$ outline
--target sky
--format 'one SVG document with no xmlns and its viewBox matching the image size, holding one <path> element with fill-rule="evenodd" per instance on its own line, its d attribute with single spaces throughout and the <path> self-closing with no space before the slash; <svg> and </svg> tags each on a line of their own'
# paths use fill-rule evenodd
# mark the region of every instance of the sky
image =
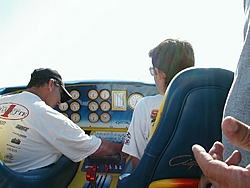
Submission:
<svg viewBox="0 0 250 188">
<path fill-rule="evenodd" d="M 243 43 L 243 30 L 244 20 L 243 1 L 234 0 L 125 0 L 26 0 L 0 0 L 0 68 L 1 74 L 0 87 L 27 85 L 33 70 L 42 67 L 49 67 L 58 71 L 62 76 L 64 81 L 83 80 L 131 80 L 147 82 L 153 82 L 153 77 L 148 73 L 151 65 L 151 60 L 148 56 L 148 52 L 154 47 L 167 38 L 176 38 L 186 40 L 192 44 L 195 54 L 195 67 L 216 67 L 235 71 Z"/>
</svg>

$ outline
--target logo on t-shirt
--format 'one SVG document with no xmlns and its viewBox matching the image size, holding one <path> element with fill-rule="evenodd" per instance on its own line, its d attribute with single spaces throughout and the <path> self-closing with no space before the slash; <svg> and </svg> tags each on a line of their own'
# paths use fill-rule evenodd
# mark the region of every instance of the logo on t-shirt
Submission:
<svg viewBox="0 0 250 188">
<path fill-rule="evenodd" d="M 131 135 L 128 131 L 125 138 L 124 144 L 129 145 L 131 137 Z"/>
<path fill-rule="evenodd" d="M 18 146 L 21 142 L 21 140 L 16 138 L 13 138 L 11 141 L 11 143 L 18 144 Z"/>
<path fill-rule="evenodd" d="M 23 126 L 19 124 L 17 124 L 15 128 L 19 129 L 19 130 L 27 132 L 29 129 L 28 127 Z"/>
<path fill-rule="evenodd" d="M 5 155 L 4 158 L 4 162 L 7 163 L 11 163 L 14 158 L 14 155 L 10 153 L 9 153 Z"/>
<path fill-rule="evenodd" d="M 155 109 L 151 111 L 151 117 L 150 115 L 151 119 L 151 123 L 154 123 L 155 121 L 159 110 L 157 109 Z"/>
<path fill-rule="evenodd" d="M 27 108 L 19 104 L 15 103 L 1 103 L 0 106 L 0 119 L 16 120 L 20 120 L 26 118 L 29 114 L 29 112 Z"/>
</svg>

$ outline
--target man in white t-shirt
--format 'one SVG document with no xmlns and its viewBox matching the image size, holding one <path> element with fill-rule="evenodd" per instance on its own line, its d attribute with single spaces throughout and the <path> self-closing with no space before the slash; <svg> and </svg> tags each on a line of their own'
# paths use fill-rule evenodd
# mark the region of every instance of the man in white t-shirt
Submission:
<svg viewBox="0 0 250 188">
<path fill-rule="evenodd" d="M 140 160 L 143 154 L 147 144 L 153 126 L 159 109 L 163 99 L 167 87 L 171 80 L 177 73 L 186 68 L 194 66 L 194 54 L 193 49 L 190 43 L 186 41 L 175 39 L 166 39 L 157 46 L 150 51 L 149 55 L 152 59 L 152 63 L 153 67 L 150 67 L 150 73 L 154 78 L 156 85 L 159 94 L 152 96 L 148 96 L 142 99 L 137 105 L 134 110 L 132 118 L 122 150 L 125 153 L 129 154 L 132 158 L 132 168 L 134 169 Z"/>
<path fill-rule="evenodd" d="M 70 99 L 72 97 L 65 88 L 61 76 L 57 71 L 47 68 L 42 68 L 38 69 L 35 69 L 31 76 L 30 82 L 27 86 L 27 91 L 18 94 L 3 96 L 0 97 L 0 152 L 3 158 L 3 162 L 11 169 L 18 172 L 25 172 L 47 166 L 54 163 L 63 155 L 75 162 L 79 162 L 90 155 L 108 155 L 121 152 L 122 144 L 117 144 L 100 139 L 94 136 L 89 136 L 77 125 L 61 113 L 53 109 L 57 105 Z"/>
</svg>

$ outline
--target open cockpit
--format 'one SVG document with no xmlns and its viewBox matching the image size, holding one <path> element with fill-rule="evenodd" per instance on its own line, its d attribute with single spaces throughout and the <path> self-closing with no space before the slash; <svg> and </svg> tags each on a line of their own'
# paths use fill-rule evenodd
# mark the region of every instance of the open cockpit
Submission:
<svg viewBox="0 0 250 188">
<path fill-rule="evenodd" d="M 206 149 L 210 148 L 214 141 L 221 139 L 221 134 L 220 125 L 225 101 L 233 79 L 233 73 L 227 70 L 216 68 L 190 68 L 179 73 L 172 81 L 167 90 L 159 113 L 154 127 L 155 131 L 150 141 L 140 162 L 134 171 L 131 171 L 130 158 L 118 154 L 116 155 L 100 157 L 89 157 L 79 163 L 76 164 L 64 157 L 55 164 L 33 172 L 27 173 L 15 173 L 1 163 L 0 168 L 0 183 L 1 187 L 8 185 L 15 187 L 54 187 L 85 188 L 104 187 L 102 188 L 148 187 L 152 188 L 159 187 L 197 187 L 201 171 L 195 160 L 191 150 L 191 146 L 196 143 L 203 145 Z M 155 84 L 141 82 L 123 81 L 88 81 L 65 82 L 65 86 L 72 96 L 72 99 L 59 105 L 56 109 L 62 113 L 82 128 L 87 134 L 96 136 L 113 142 L 124 143 L 126 133 L 130 123 L 135 106 L 143 97 L 157 94 L 157 89 Z M 0 89 L 0 95 L 14 94 L 25 90 L 25 86 L 19 86 L 17 87 L 9 87 Z M 0 108 L 0 116 L 2 113 Z"/>
</svg>

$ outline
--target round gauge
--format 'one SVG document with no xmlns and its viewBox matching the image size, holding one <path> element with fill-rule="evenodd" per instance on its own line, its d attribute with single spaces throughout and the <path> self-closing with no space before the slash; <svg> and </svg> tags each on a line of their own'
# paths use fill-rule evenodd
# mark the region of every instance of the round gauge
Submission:
<svg viewBox="0 0 250 188">
<path fill-rule="evenodd" d="M 100 107 L 102 111 L 106 111 L 110 110 L 111 106 L 109 102 L 105 101 L 103 101 L 102 103 L 101 101 Z"/>
<path fill-rule="evenodd" d="M 98 96 L 98 92 L 96 90 L 92 89 L 93 90 L 89 90 L 88 95 L 88 96 L 91 100 L 95 100 Z"/>
<path fill-rule="evenodd" d="M 74 100 L 71 104 L 70 102 L 70 109 L 75 112 L 79 110 L 80 109 L 80 105 L 79 102 L 75 101 Z"/>
<path fill-rule="evenodd" d="M 77 113 L 73 113 L 72 115 L 71 113 L 70 119 L 75 123 L 79 122 L 81 118 L 80 116 L 81 115 Z"/>
<path fill-rule="evenodd" d="M 67 102 L 62 102 L 64 103 L 60 103 L 59 108 L 61 111 L 66 111 L 67 110 L 69 106 Z"/>
<path fill-rule="evenodd" d="M 106 100 L 110 97 L 110 92 L 107 90 L 105 89 L 101 91 L 100 94 L 101 99 Z"/>
<path fill-rule="evenodd" d="M 67 117 L 69 117 L 67 113 L 65 112 L 62 113 L 62 114 Z"/>
<path fill-rule="evenodd" d="M 90 113 L 88 117 L 89 121 L 93 123 L 97 122 L 99 119 L 98 114 L 94 113 Z"/>
<path fill-rule="evenodd" d="M 137 104 L 143 97 L 143 95 L 139 93 L 134 93 L 130 95 L 128 99 L 128 104 L 131 109 L 134 110 L 134 109 Z"/>
<path fill-rule="evenodd" d="M 72 90 L 70 93 L 72 97 L 73 100 L 77 100 L 80 96 L 80 92 L 76 90 Z"/>
<path fill-rule="evenodd" d="M 98 103 L 94 101 L 92 101 L 88 103 L 88 107 L 90 111 L 96 111 L 99 107 L 98 108 Z"/>
<path fill-rule="evenodd" d="M 111 117 L 109 113 L 105 113 L 105 112 L 100 115 L 100 120 L 104 123 L 106 123 L 110 121 Z"/>
</svg>

